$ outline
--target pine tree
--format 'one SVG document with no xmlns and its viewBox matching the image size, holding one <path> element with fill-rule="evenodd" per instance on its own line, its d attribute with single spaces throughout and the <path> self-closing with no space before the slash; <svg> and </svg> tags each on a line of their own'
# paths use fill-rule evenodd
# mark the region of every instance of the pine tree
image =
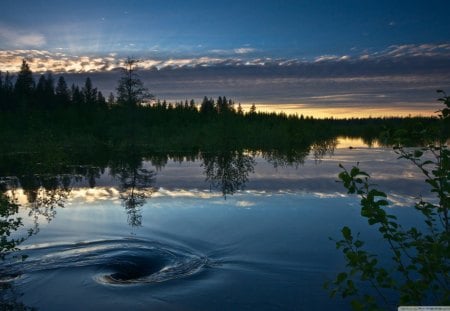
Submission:
<svg viewBox="0 0 450 311">
<path fill-rule="evenodd" d="M 80 107 L 84 105 L 84 98 L 82 93 L 79 88 L 79 87 L 74 84 L 73 83 L 71 89 L 72 97 L 72 103 L 74 106 L 79 108 Z"/>
<path fill-rule="evenodd" d="M 63 76 L 60 76 L 58 80 L 57 85 L 55 91 L 56 101 L 59 106 L 66 106 L 69 104 L 70 100 L 70 92 Z"/>
<path fill-rule="evenodd" d="M 84 102 L 87 106 L 92 108 L 93 104 L 94 106 L 97 100 L 97 89 L 93 87 L 91 79 L 89 77 L 87 78 L 86 79 L 85 84 L 83 88 L 82 93 L 84 98 Z"/>
<path fill-rule="evenodd" d="M 5 110 L 5 93 L 4 86 L 3 75 L 1 71 L 0 72 L 0 111 Z"/>
<path fill-rule="evenodd" d="M 97 99 L 96 101 L 99 108 L 103 108 L 107 107 L 107 103 L 106 100 L 101 91 L 100 90 L 97 94 Z"/>
<path fill-rule="evenodd" d="M 109 107 L 115 106 L 114 105 L 116 102 L 115 98 L 113 93 L 111 92 L 108 97 L 108 99 L 107 103 Z"/>
<path fill-rule="evenodd" d="M 2 109 L 9 110 L 13 110 L 15 106 L 14 103 L 14 90 L 13 81 L 12 83 L 13 78 L 10 74 L 9 72 L 6 72 L 5 78 L 3 82 L 2 91 L 2 96 L 1 103 Z"/>
<path fill-rule="evenodd" d="M 38 82 L 35 89 L 35 93 L 34 100 L 36 107 L 42 108 L 45 104 L 45 91 L 46 79 L 44 75 L 41 75 L 39 78 Z"/>
<path fill-rule="evenodd" d="M 20 107 L 24 108 L 29 105 L 32 98 L 34 92 L 35 84 L 32 73 L 26 60 L 23 60 L 22 63 L 21 68 L 18 74 L 16 82 L 14 88 L 14 93 Z"/>
<path fill-rule="evenodd" d="M 45 93 L 45 97 L 46 95 L 47 100 L 52 100 L 55 94 L 54 79 L 52 74 L 50 73 L 48 73 L 46 77 L 45 88 L 44 87 Z"/>
<path fill-rule="evenodd" d="M 239 115 L 243 115 L 243 110 L 240 103 L 238 104 L 237 113 Z"/>
<path fill-rule="evenodd" d="M 200 112 L 204 114 L 208 114 L 214 112 L 215 110 L 214 104 L 214 100 L 212 99 L 213 98 L 209 99 L 205 96 L 200 107 Z"/>
<path fill-rule="evenodd" d="M 136 107 L 144 101 L 153 98 L 153 94 L 152 96 L 143 85 L 143 84 L 136 72 L 137 68 L 137 60 L 129 58 L 125 62 L 125 67 L 122 71 L 122 76 L 119 80 L 117 88 L 117 102 L 119 105 L 131 108 Z"/>
</svg>

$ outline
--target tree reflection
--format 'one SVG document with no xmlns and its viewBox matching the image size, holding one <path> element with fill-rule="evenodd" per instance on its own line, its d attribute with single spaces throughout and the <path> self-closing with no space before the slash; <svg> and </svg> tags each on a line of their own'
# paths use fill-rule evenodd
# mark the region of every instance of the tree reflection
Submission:
<svg viewBox="0 0 450 311">
<path fill-rule="evenodd" d="M 118 179 L 120 183 L 120 198 L 126 211 L 128 224 L 133 227 L 138 227 L 142 225 L 142 213 L 141 208 L 145 203 L 147 198 L 151 196 L 155 190 L 153 186 L 156 174 L 154 171 L 148 170 L 142 167 L 142 162 L 140 157 L 130 157 L 127 162 L 116 163 L 115 166 L 111 167 L 111 175 Z"/>
<path fill-rule="evenodd" d="M 73 176 L 65 174 L 63 175 L 47 175 L 32 175 L 23 177 L 19 179 L 20 183 L 28 201 L 29 212 L 29 216 L 34 216 L 36 224 L 39 217 L 44 217 L 49 223 L 55 216 L 57 207 L 63 208 L 70 194 Z"/>
<path fill-rule="evenodd" d="M 222 151 L 224 152 L 212 153 L 201 153 L 201 157 L 203 161 L 204 173 L 206 176 L 206 181 L 210 182 L 211 186 L 220 190 L 225 198 L 227 194 L 232 194 L 239 190 L 243 189 L 248 179 L 248 175 L 254 171 L 254 166 L 256 163 L 253 157 L 240 151 Z"/>
<path fill-rule="evenodd" d="M 19 205 L 16 198 L 12 195 L 7 195 L 8 187 L 7 183 L 3 179 L 0 183 L 0 218 L 1 216 L 0 225 L 0 259 L 4 260 L 7 255 L 12 252 L 18 250 L 17 246 L 24 241 L 26 237 L 12 237 L 14 232 L 20 229 L 23 225 L 22 218 L 17 215 L 19 211 Z M 30 231 L 28 235 L 33 234 Z"/>
<path fill-rule="evenodd" d="M 314 159 L 316 163 L 321 162 L 323 158 L 327 155 L 331 156 L 334 155 L 334 152 L 338 144 L 338 142 L 337 138 L 332 138 L 332 139 L 317 141 L 312 144 L 311 149 L 312 154 Z"/>
<path fill-rule="evenodd" d="M 74 183 L 80 179 L 80 175 L 77 170 L 70 166 L 62 167 L 63 166 L 55 167 L 50 166 L 49 162 L 44 165 L 36 165 L 35 162 L 28 162 L 24 161 L 14 176 L 14 167 L 2 167 L 5 169 L 2 175 L 7 175 L 0 178 L 0 259 L 4 259 L 10 253 L 18 250 L 18 245 L 30 236 L 39 232 L 39 221 L 44 219 L 49 223 L 56 215 L 57 208 L 64 208 L 69 196 Z M 21 208 L 26 209 L 28 216 L 33 220 L 33 225 L 29 228 L 23 228 L 24 224 L 19 213 Z M 89 178 L 90 174 L 87 171 L 84 177 Z M 54 171 L 62 171 L 59 175 Z M 98 172 L 92 175 L 99 176 Z M 93 169 L 88 171 L 92 173 Z"/>
<path fill-rule="evenodd" d="M 293 166 L 297 169 L 299 165 L 303 165 L 306 158 L 310 151 L 308 146 L 307 148 L 303 149 L 278 150 L 264 151 L 262 153 L 262 157 L 268 162 L 272 164 L 274 168 L 291 166 Z"/>
<path fill-rule="evenodd" d="M 274 168 L 292 166 L 296 168 L 301 165 L 303 165 L 307 156 L 311 155 L 316 163 L 318 163 L 327 155 L 332 156 L 338 144 L 338 140 L 335 138 L 327 139 L 315 141 L 314 143 L 306 145 L 304 148 L 300 148 L 285 150 L 279 150 L 277 149 L 269 151 L 265 151 L 261 152 L 263 158 L 274 166 Z"/>
<path fill-rule="evenodd" d="M 29 237 L 38 232 L 38 225 L 36 218 L 34 222 L 34 227 L 25 230 L 23 221 L 19 214 L 20 205 L 15 191 L 20 184 L 19 179 L 14 177 L 4 177 L 0 179 L 0 260 L 4 261 L 8 255 L 18 250 L 18 246 L 22 243 Z M 17 292 L 10 279 L 15 277 L 6 269 L 0 267 L 0 310 L 36 310 L 27 306 L 19 301 L 21 295 Z M 16 259 L 24 260 L 27 256 L 23 255 Z M 23 234 L 16 233 L 23 228 Z M 31 197 L 39 198 L 39 194 Z"/>
<path fill-rule="evenodd" d="M 14 288 L 12 284 L 8 283 L 0 283 L 0 310 L 9 311 L 32 311 L 38 309 L 27 306 L 19 301 L 21 295 L 17 292 L 16 288 Z"/>
</svg>

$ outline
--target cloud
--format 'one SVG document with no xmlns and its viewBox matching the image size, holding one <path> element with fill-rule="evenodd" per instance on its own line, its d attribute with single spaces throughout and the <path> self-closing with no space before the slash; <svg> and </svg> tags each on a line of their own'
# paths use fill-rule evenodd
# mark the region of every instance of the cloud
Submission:
<svg viewBox="0 0 450 311">
<path fill-rule="evenodd" d="M 35 48 L 40 47 L 46 44 L 46 38 L 42 34 L 35 32 L 29 32 L 17 30 L 2 26 L 0 26 L 0 38 L 3 42 L 3 45 L 13 47 L 24 48 L 31 48 L 29 47 Z"/>
<path fill-rule="evenodd" d="M 443 57 L 450 57 L 450 43 L 444 43 L 442 44 L 423 44 L 417 45 L 413 44 L 399 45 L 394 45 L 390 46 L 384 51 L 379 54 L 378 57 L 386 57 L 386 56 L 398 58 L 399 57 L 418 57 L 423 56 L 430 57 L 434 57 L 438 56 Z"/>
<path fill-rule="evenodd" d="M 217 68 L 221 74 L 225 74 L 227 70 L 250 74 L 277 75 L 284 75 L 300 77 L 347 77 L 396 75 L 401 74 L 417 74 L 439 72 L 448 72 L 450 68 L 450 42 L 441 44 L 399 45 L 393 45 L 381 51 L 364 51 L 360 54 L 344 55 L 321 55 L 309 60 L 296 58 L 281 58 L 277 59 L 266 57 L 252 58 L 253 48 L 243 47 L 230 50 L 211 50 L 207 56 L 175 57 L 169 58 L 142 56 L 138 65 L 141 70 L 156 70 L 197 69 L 201 71 L 206 68 Z M 31 69 L 37 72 L 52 71 L 58 73 L 86 73 L 115 71 L 123 65 L 124 58 L 116 53 L 111 53 L 103 55 L 71 55 L 63 49 L 52 51 L 33 49 L 16 49 L 12 50 L 0 50 L 0 70 L 14 72 L 19 70 L 22 59 L 29 60 Z"/>
<path fill-rule="evenodd" d="M 234 49 L 234 51 L 236 54 L 246 54 L 251 53 L 257 51 L 253 48 L 238 48 Z"/>
<path fill-rule="evenodd" d="M 330 61 L 339 59 L 339 57 L 335 55 L 321 55 L 323 56 L 319 56 L 314 59 L 314 62 L 317 62 Z"/>
<path fill-rule="evenodd" d="M 253 48 L 247 47 L 237 47 L 239 48 L 229 49 L 214 49 L 207 51 L 211 54 L 216 55 L 228 56 L 239 55 L 243 55 L 252 53 L 257 52 L 257 50 Z"/>
</svg>

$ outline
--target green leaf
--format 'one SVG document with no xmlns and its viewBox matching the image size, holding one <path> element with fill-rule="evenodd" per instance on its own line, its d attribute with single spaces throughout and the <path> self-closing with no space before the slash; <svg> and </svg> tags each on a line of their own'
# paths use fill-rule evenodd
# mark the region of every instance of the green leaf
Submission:
<svg viewBox="0 0 450 311">
<path fill-rule="evenodd" d="M 348 277 L 347 273 L 343 272 L 342 272 L 338 274 L 336 279 L 336 283 L 339 283 L 337 284 L 344 282 L 347 278 Z"/>
<path fill-rule="evenodd" d="M 364 242 L 363 242 L 359 240 L 358 240 L 354 242 L 355 247 L 359 248 L 363 246 Z"/>
<path fill-rule="evenodd" d="M 345 226 L 346 227 L 343 227 L 341 231 L 343 235 L 344 239 L 348 240 L 352 240 L 351 231 L 349 227 Z"/>
<path fill-rule="evenodd" d="M 350 172 L 350 176 L 353 177 L 357 176 L 358 175 L 360 171 L 358 167 L 353 167 Z"/>
</svg>

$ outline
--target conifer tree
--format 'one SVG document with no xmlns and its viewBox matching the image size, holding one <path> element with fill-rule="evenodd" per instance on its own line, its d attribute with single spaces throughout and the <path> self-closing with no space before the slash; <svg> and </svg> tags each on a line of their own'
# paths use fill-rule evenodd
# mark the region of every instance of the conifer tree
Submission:
<svg viewBox="0 0 450 311">
<path fill-rule="evenodd" d="M 60 76 L 58 80 L 57 85 L 55 91 L 56 101 L 59 106 L 66 106 L 69 104 L 70 100 L 70 92 L 63 76 Z"/>
<path fill-rule="evenodd" d="M 14 93 L 20 107 L 25 108 L 29 103 L 33 95 L 35 84 L 30 68 L 28 64 L 25 59 L 22 62 L 21 68 L 18 74 L 16 82 L 14 88 Z"/>
<path fill-rule="evenodd" d="M 91 79 L 88 77 L 87 76 L 82 92 L 84 99 L 84 103 L 89 107 L 91 107 L 96 103 L 97 99 L 97 89 L 93 87 Z"/>
<path fill-rule="evenodd" d="M 130 58 L 125 61 L 125 66 L 122 70 L 122 75 L 118 82 L 117 91 L 117 102 L 119 105 L 131 108 L 136 107 L 144 101 L 153 98 L 153 97 L 144 86 L 137 73 L 137 60 Z"/>
</svg>

